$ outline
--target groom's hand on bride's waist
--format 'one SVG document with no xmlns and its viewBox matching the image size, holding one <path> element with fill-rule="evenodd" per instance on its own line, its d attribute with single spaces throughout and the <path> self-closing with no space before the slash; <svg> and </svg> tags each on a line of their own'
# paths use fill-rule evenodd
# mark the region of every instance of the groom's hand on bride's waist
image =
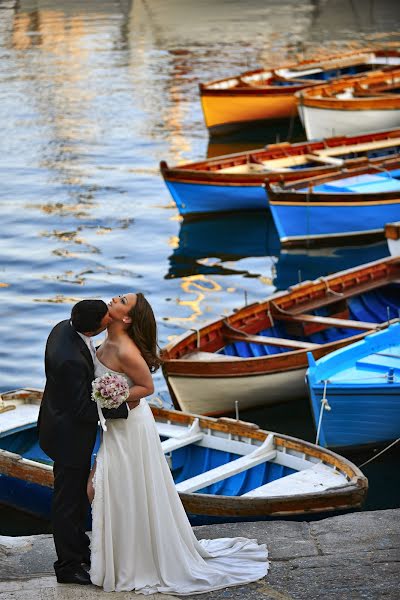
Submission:
<svg viewBox="0 0 400 600">
<path fill-rule="evenodd" d="M 130 410 L 134 409 L 135 408 L 140 404 L 140 400 L 135 400 L 137 401 L 131 401 L 127 402 L 127 404 Z"/>
</svg>

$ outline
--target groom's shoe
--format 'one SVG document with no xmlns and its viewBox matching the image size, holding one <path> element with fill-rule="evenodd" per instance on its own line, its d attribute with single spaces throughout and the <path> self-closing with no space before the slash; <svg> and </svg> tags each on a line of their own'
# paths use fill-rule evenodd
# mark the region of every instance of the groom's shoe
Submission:
<svg viewBox="0 0 400 600">
<path fill-rule="evenodd" d="M 91 584 L 90 575 L 82 568 L 77 568 L 73 570 L 66 570 L 56 574 L 57 582 L 59 583 L 74 584 L 87 585 Z"/>
<path fill-rule="evenodd" d="M 89 571 L 91 567 L 91 563 L 90 558 L 82 561 L 81 564 L 82 568 L 86 571 Z"/>
</svg>

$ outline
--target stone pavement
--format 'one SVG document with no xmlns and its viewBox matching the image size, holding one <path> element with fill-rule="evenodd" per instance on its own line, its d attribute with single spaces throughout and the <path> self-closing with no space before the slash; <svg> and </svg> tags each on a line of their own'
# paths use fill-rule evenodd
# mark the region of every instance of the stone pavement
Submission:
<svg viewBox="0 0 400 600">
<path fill-rule="evenodd" d="M 187 600 L 331 600 L 399 600 L 400 594 L 400 509 L 369 512 L 356 512 L 312 522 L 276 521 L 214 525 L 194 528 L 198 538 L 241 536 L 255 538 L 268 545 L 271 564 L 267 578 L 253 584 L 225 589 L 200 595 L 185 596 Z M 55 557 L 51 535 L 41 535 L 22 538 L 0 538 L 0 600 L 99 600 L 111 596 L 93 586 L 58 585 L 53 575 L 52 564 Z M 132 600 L 133 592 L 112 593 L 112 600 Z M 157 594 L 145 597 L 149 600 L 176 600 L 177 596 Z"/>
</svg>

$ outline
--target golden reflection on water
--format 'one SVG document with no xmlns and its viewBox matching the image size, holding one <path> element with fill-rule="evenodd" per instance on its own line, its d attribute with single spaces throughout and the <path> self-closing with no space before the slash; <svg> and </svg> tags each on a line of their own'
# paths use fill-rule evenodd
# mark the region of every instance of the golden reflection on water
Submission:
<svg viewBox="0 0 400 600">
<path fill-rule="evenodd" d="M 77 297 L 68 297 L 61 294 L 59 294 L 51 298 L 33 298 L 33 301 L 39 303 L 46 303 L 67 304 L 74 304 L 81 300 L 83 298 Z"/>
<path fill-rule="evenodd" d="M 180 241 L 179 236 L 170 236 L 170 237 L 167 242 L 168 246 L 172 249 L 176 249 L 180 247 L 179 246 Z"/>
<path fill-rule="evenodd" d="M 182 278 L 181 287 L 184 292 L 188 294 L 194 294 L 194 299 L 177 299 L 177 304 L 183 307 L 189 308 L 192 312 L 188 317 L 178 317 L 168 318 L 168 320 L 176 322 L 191 322 L 203 314 L 203 309 L 201 304 L 206 297 L 208 293 L 213 293 L 222 290 L 222 286 L 215 281 L 202 274 Z"/>
</svg>

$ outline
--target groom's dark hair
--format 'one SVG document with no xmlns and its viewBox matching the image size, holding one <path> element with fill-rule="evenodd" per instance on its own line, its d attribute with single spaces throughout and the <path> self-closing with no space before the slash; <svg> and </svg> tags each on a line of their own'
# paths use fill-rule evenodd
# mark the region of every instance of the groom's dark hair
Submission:
<svg viewBox="0 0 400 600">
<path fill-rule="evenodd" d="M 75 330 L 81 333 L 98 331 L 101 327 L 101 322 L 103 318 L 108 312 L 108 308 L 105 302 L 101 300 L 94 300 L 88 299 L 80 301 L 73 306 L 71 314 L 71 323 Z"/>
</svg>

